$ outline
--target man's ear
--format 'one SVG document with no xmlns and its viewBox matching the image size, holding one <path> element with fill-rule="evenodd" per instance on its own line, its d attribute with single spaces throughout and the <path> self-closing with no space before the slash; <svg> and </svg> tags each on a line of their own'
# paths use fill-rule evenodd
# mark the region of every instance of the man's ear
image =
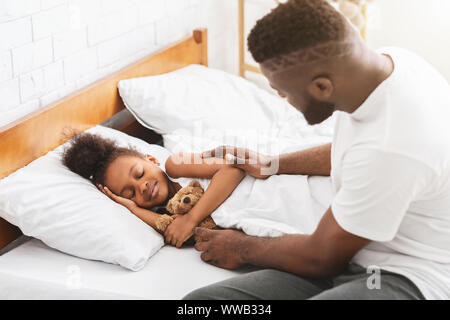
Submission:
<svg viewBox="0 0 450 320">
<path fill-rule="evenodd" d="M 322 101 L 328 101 L 333 93 L 334 89 L 334 86 L 332 82 L 329 78 L 325 77 L 318 77 L 314 79 L 308 84 L 307 89 L 310 95 L 317 100 Z"/>
<path fill-rule="evenodd" d="M 159 161 L 154 157 L 148 154 L 147 155 L 146 153 L 145 158 L 148 160 L 154 163 L 158 166 L 160 165 Z"/>
</svg>

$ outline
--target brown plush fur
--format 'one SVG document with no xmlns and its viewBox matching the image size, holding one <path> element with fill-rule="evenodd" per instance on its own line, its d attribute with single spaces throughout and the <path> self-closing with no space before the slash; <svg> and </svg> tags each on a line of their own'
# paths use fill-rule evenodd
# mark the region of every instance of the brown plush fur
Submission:
<svg viewBox="0 0 450 320">
<path fill-rule="evenodd" d="M 197 180 L 193 180 L 185 187 L 180 189 L 168 202 L 166 209 L 172 214 L 185 214 L 189 212 L 199 200 L 202 195 L 203 195 L 204 191 L 200 184 Z M 156 224 L 157 229 L 163 233 L 164 233 L 167 228 L 173 220 L 173 219 L 170 215 L 164 214 L 158 220 Z M 204 220 L 200 222 L 199 227 L 210 229 L 218 229 L 212 218 L 208 216 Z M 193 239 L 195 242 L 204 240 L 200 236 L 194 235 Z M 192 243 L 192 238 L 186 242 L 188 243 Z"/>
</svg>

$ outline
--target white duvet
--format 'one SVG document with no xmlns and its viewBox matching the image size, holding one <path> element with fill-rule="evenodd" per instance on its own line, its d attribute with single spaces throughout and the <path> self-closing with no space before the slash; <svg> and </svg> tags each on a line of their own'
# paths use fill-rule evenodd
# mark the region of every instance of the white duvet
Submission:
<svg viewBox="0 0 450 320">
<path fill-rule="evenodd" d="M 290 233 L 304 233 L 308 234 L 313 232 L 320 218 L 314 215 L 307 176 L 297 175 L 276 175 L 264 180 L 246 176 L 241 183 L 232 194 L 211 216 L 219 226 L 225 228 L 235 228 L 243 230 L 246 234 L 256 236 L 265 236 L 272 237 Z"/>
<path fill-rule="evenodd" d="M 300 175 L 275 175 L 265 179 L 257 179 L 247 174 L 241 182 L 232 193 L 211 215 L 217 225 L 223 228 L 229 228 L 240 229 L 248 235 L 266 237 L 274 237 L 286 234 L 309 234 L 314 231 L 328 203 L 322 204 L 322 209 L 318 211 L 315 206 L 318 201 L 312 197 L 312 192 L 308 176 Z M 187 185 L 192 179 L 188 178 L 173 179 L 183 186 Z M 206 190 L 209 185 L 210 179 L 196 179 L 201 183 L 202 187 Z M 321 187 L 321 191 L 329 195 L 332 189 Z"/>
</svg>

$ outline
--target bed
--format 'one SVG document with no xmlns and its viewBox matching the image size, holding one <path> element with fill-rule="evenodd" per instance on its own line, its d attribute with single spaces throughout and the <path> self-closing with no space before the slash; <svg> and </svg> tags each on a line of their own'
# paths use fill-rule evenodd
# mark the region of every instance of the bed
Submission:
<svg viewBox="0 0 450 320">
<path fill-rule="evenodd" d="M 17 227 L 0 218 L 0 299 L 179 299 L 194 289 L 256 269 L 252 267 L 245 267 L 238 270 L 224 270 L 205 263 L 200 259 L 200 255 L 192 246 L 179 249 L 169 246 L 164 246 L 150 259 L 142 270 L 133 272 L 116 265 L 79 258 L 51 248 L 39 240 L 23 235 Z M 39 110 L 0 129 L 0 179 L 15 171 L 60 145 L 67 139 L 61 133 L 68 128 L 84 131 L 99 124 L 116 129 L 154 144 L 162 144 L 161 136 L 139 124 L 125 108 L 117 90 L 118 80 L 165 73 L 193 64 L 207 65 L 207 29 L 194 30 L 192 36 L 141 60 L 43 109 Z M 324 212 L 331 198 L 331 188 L 329 178 L 323 177 L 308 177 L 314 212 L 319 215 Z"/>
</svg>

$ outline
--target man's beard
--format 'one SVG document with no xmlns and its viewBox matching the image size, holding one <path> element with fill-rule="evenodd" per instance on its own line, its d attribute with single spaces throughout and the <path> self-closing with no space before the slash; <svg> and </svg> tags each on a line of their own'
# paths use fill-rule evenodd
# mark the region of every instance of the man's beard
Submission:
<svg viewBox="0 0 450 320">
<path fill-rule="evenodd" d="M 322 102 L 316 100 L 310 96 L 306 104 L 306 109 L 302 112 L 305 118 L 309 125 L 317 124 L 323 122 L 331 116 L 335 110 L 334 105 L 328 103 Z"/>
</svg>

